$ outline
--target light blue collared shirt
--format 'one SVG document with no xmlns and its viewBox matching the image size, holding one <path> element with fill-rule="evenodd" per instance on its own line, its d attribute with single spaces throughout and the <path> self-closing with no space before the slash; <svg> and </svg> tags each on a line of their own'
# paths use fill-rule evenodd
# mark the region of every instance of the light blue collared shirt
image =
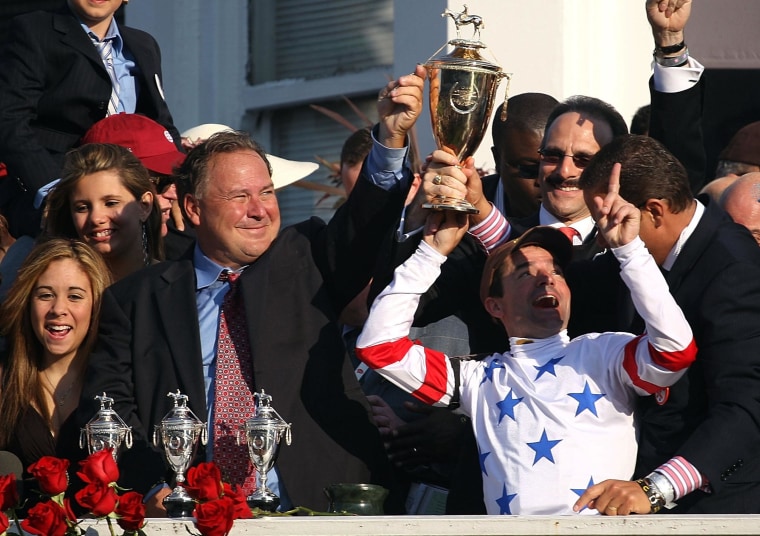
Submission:
<svg viewBox="0 0 760 536">
<path fill-rule="evenodd" d="M 114 71 L 119 84 L 119 104 L 117 108 L 117 112 L 135 113 L 139 89 L 135 79 L 139 70 L 130 52 L 125 48 L 115 19 L 113 19 L 102 41 L 112 40 L 112 55 L 114 63 Z M 93 42 L 101 41 L 87 25 L 80 21 L 80 24 Z"/>
<path fill-rule="evenodd" d="M 406 188 L 410 184 L 412 175 L 410 170 L 405 164 L 408 151 L 408 146 L 401 148 L 390 148 L 385 146 L 378 142 L 375 136 L 375 128 L 371 132 L 373 144 L 366 162 L 366 170 L 370 180 L 375 184 L 389 191 L 395 188 Z"/>
<path fill-rule="evenodd" d="M 218 336 L 220 311 L 224 297 L 229 290 L 230 286 L 228 282 L 218 280 L 220 275 L 224 270 L 235 271 L 218 265 L 203 254 L 196 242 L 193 257 L 196 279 L 196 299 L 199 321 L 203 372 L 208 418 L 208 432 L 209 438 L 213 438 L 213 423 L 215 388 L 216 349 Z M 280 497 L 281 504 L 279 509 L 283 511 L 293 507 L 284 487 L 280 485 L 279 478 L 275 467 L 268 472 L 267 486 Z M 209 441 L 206 449 L 207 461 L 213 460 L 213 441 Z"/>
</svg>

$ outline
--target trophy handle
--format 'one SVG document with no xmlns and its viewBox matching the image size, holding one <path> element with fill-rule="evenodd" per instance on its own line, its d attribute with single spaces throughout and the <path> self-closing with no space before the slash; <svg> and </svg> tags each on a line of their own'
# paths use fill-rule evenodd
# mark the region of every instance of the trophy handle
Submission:
<svg viewBox="0 0 760 536">
<path fill-rule="evenodd" d="M 154 426 L 154 429 L 152 437 L 152 442 L 154 447 L 158 448 L 160 445 L 159 446 L 158 430 L 158 426 Z"/>
</svg>

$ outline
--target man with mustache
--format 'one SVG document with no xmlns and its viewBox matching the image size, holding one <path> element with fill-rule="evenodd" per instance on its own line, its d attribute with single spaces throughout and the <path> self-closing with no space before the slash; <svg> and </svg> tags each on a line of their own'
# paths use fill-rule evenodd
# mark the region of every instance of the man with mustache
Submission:
<svg viewBox="0 0 760 536">
<path fill-rule="evenodd" d="M 569 98 L 558 105 L 549 116 L 544 138 L 539 153 L 540 158 L 538 178 L 542 199 L 538 213 L 512 222 L 512 237 L 520 235 L 533 226 L 542 225 L 572 229 L 563 231 L 576 247 L 574 257 L 592 257 L 599 249 L 595 242 L 596 229 L 578 184 L 581 174 L 592 158 L 601 148 L 617 136 L 629 133 L 625 121 L 612 106 L 597 98 L 577 95 Z"/>
</svg>

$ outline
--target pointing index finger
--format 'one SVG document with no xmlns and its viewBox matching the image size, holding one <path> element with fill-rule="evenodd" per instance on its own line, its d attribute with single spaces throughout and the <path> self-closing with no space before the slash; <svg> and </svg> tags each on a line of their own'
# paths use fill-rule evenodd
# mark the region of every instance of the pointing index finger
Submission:
<svg viewBox="0 0 760 536">
<path fill-rule="evenodd" d="M 610 193 L 619 194 L 620 186 L 620 179 L 621 163 L 615 163 L 612 168 L 610 175 L 608 186 L 608 192 Z"/>
</svg>

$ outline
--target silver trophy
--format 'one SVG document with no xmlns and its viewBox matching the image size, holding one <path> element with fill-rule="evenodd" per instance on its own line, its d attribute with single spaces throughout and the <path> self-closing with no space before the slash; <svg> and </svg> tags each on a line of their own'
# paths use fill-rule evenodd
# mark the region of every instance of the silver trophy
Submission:
<svg viewBox="0 0 760 536">
<path fill-rule="evenodd" d="M 486 45 L 480 41 L 480 30 L 484 27 L 482 17 L 468 14 L 466 4 L 462 13 L 456 13 L 446 9 L 440 16 L 451 17 L 456 25 L 457 37 L 449 41 L 425 62 L 429 80 L 429 104 L 433 133 L 438 148 L 445 150 L 456 156 L 460 162 L 476 151 L 487 129 L 500 79 L 509 77 L 494 60 L 485 59 Z M 424 208 L 443 210 L 455 210 L 467 213 L 478 213 L 477 209 L 467 200 L 441 197 L 430 203 L 423 204 Z M 472 24 L 474 39 L 461 39 L 460 27 Z M 454 49 L 447 52 L 449 46 Z"/>
<path fill-rule="evenodd" d="M 194 458 L 199 440 L 204 446 L 207 442 L 207 425 L 203 422 L 187 407 L 188 397 L 177 390 L 176 394 L 171 392 L 166 395 L 174 400 L 174 407 L 165 415 L 160 424 L 155 426 L 153 436 L 153 444 L 157 447 L 163 446 L 166 458 L 171 468 L 176 473 L 176 485 L 170 494 L 163 499 L 163 504 L 166 509 L 168 517 L 177 518 L 191 517 L 195 506 L 195 502 L 182 485 L 185 481 L 185 472 Z"/>
<path fill-rule="evenodd" d="M 100 395 L 96 395 L 94 399 L 100 401 L 100 408 L 94 417 L 80 431 L 79 447 L 83 449 L 87 448 L 90 454 L 110 448 L 114 461 L 117 461 L 120 449 L 123 444 L 128 450 L 132 445 L 132 436 L 131 427 L 124 422 L 112 407 L 114 400 L 104 393 Z"/>
<path fill-rule="evenodd" d="M 243 428 L 251 462 L 256 470 L 257 485 L 253 494 L 247 497 L 247 502 L 250 507 L 272 512 L 276 510 L 280 503 L 280 498 L 267 487 L 267 473 L 274 465 L 278 456 L 280 442 L 284 434 L 286 444 L 291 445 L 291 424 L 285 422 L 271 405 L 272 397 L 266 394 L 262 388 L 261 393 L 253 393 L 257 403 L 255 415 L 245 422 Z M 238 442 L 240 445 L 240 437 L 238 433 Z"/>
</svg>

